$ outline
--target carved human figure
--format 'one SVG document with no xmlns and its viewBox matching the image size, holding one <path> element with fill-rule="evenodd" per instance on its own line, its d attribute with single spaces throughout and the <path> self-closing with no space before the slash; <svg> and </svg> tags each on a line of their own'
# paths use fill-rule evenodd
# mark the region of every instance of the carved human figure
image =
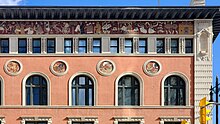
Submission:
<svg viewBox="0 0 220 124">
<path fill-rule="evenodd" d="M 7 65 L 7 71 L 11 73 L 16 73 L 20 71 L 20 66 L 18 62 L 14 61 L 10 61 Z"/>
</svg>

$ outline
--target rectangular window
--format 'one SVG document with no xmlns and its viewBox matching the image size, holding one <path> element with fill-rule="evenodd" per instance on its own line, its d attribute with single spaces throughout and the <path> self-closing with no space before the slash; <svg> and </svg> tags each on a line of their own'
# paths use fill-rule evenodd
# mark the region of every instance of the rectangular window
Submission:
<svg viewBox="0 0 220 124">
<path fill-rule="evenodd" d="M 178 39 L 171 39 L 171 53 L 179 53 L 179 44 Z"/>
<path fill-rule="evenodd" d="M 27 53 L 27 39 L 23 38 L 25 39 L 18 39 L 18 53 Z"/>
<path fill-rule="evenodd" d="M 119 53 L 119 48 L 118 45 L 119 47 L 118 43 L 119 45 L 118 39 L 111 39 L 110 42 L 110 52 L 113 53 Z"/>
<path fill-rule="evenodd" d="M 48 122 L 46 121 L 26 121 L 25 124 L 48 124 Z"/>
<path fill-rule="evenodd" d="M 139 47 L 138 45 L 139 49 L 139 53 L 147 53 L 148 52 L 147 47 L 148 47 L 147 44 L 147 40 L 145 39 L 139 39 Z"/>
<path fill-rule="evenodd" d="M 64 39 L 64 53 L 72 53 L 73 51 L 73 43 L 72 39 Z"/>
<path fill-rule="evenodd" d="M 133 40 L 131 39 L 125 39 L 125 47 L 124 52 L 127 53 L 133 53 Z"/>
<path fill-rule="evenodd" d="M 55 53 L 55 49 L 56 45 L 55 46 L 56 42 L 55 44 L 55 39 L 47 39 L 47 53 Z"/>
<path fill-rule="evenodd" d="M 78 53 L 87 53 L 87 40 L 85 39 L 79 39 L 78 48 Z"/>
<path fill-rule="evenodd" d="M 9 39 L 0 39 L 0 45 L 1 53 L 9 53 Z"/>
<path fill-rule="evenodd" d="M 33 39 L 32 43 L 33 53 L 41 53 L 41 39 Z"/>
<path fill-rule="evenodd" d="M 165 43 L 164 39 L 157 39 L 156 43 L 157 47 L 157 53 L 165 53 Z"/>
<path fill-rule="evenodd" d="M 93 39 L 93 53 L 101 53 L 101 39 Z"/>
<path fill-rule="evenodd" d="M 193 53 L 193 39 L 186 39 L 185 42 L 185 53 Z"/>
</svg>

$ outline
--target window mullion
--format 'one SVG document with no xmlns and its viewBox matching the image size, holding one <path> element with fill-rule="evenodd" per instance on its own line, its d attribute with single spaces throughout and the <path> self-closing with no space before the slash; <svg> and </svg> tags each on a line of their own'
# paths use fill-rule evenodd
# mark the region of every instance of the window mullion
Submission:
<svg viewBox="0 0 220 124">
<path fill-rule="evenodd" d="M 79 77 L 77 77 L 76 80 L 76 84 L 75 88 L 76 86 L 75 91 L 75 105 L 79 105 L 79 84 L 78 86 L 79 82 Z"/>
</svg>

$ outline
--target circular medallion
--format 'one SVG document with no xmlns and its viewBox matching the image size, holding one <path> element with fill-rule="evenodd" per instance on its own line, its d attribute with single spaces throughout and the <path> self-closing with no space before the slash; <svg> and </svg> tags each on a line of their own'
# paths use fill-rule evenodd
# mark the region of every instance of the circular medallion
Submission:
<svg viewBox="0 0 220 124">
<path fill-rule="evenodd" d="M 19 74 L 22 70 L 22 64 L 17 60 L 10 60 L 6 62 L 4 66 L 4 69 L 7 74 L 14 76 Z"/>
<path fill-rule="evenodd" d="M 57 60 L 53 62 L 50 67 L 51 72 L 55 75 L 60 76 L 61 76 L 67 73 L 68 69 L 68 66 L 66 62 L 62 60 Z"/>
<path fill-rule="evenodd" d="M 109 60 L 101 60 L 97 65 L 97 70 L 101 75 L 106 76 L 111 75 L 113 72 L 114 74 L 114 72 L 116 68 L 115 64 L 113 64 L 115 63 Z"/>
<path fill-rule="evenodd" d="M 154 60 L 150 60 L 146 62 L 145 62 L 143 66 L 143 69 L 145 73 L 151 76 L 153 76 L 159 74 L 162 68 L 160 63 L 158 61 Z"/>
</svg>

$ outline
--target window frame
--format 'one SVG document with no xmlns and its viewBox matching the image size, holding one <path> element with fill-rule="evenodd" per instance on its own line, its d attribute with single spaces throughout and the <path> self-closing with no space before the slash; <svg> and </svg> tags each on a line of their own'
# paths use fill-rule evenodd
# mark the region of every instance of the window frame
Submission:
<svg viewBox="0 0 220 124">
<path fill-rule="evenodd" d="M 138 122 L 140 124 L 145 124 L 144 117 L 137 117 L 123 116 L 119 117 L 121 116 L 115 116 L 117 117 L 113 117 L 114 121 L 114 124 L 118 124 L 123 122 L 127 123 L 125 122 L 129 123 L 133 123 L 131 122 L 136 123 Z"/>
<path fill-rule="evenodd" d="M 170 50 L 171 54 L 179 54 L 180 50 L 179 49 L 179 44 L 180 46 L 179 41 L 180 40 L 175 38 L 174 40 L 173 37 L 170 42 L 171 42 L 170 45 Z M 172 45 L 172 41 L 173 43 L 175 41 L 177 45 L 175 46 Z M 177 52 L 173 52 L 173 49 L 176 49 Z"/>
<path fill-rule="evenodd" d="M 140 38 L 138 42 L 138 52 L 139 54 L 143 54 L 148 53 L 148 42 L 146 38 Z M 140 45 L 140 41 L 145 41 L 145 45 L 143 46 L 144 45 Z M 140 52 L 140 48 L 144 48 L 145 49 L 144 53 Z"/>
<path fill-rule="evenodd" d="M 110 41 L 110 53 L 113 54 L 119 53 L 119 39 L 117 38 L 111 38 Z M 112 45 L 112 41 L 116 41 L 116 45 Z M 112 51 L 113 48 L 116 48 L 117 51 L 115 52 Z"/>
<path fill-rule="evenodd" d="M 56 53 L 56 39 L 52 38 L 48 38 L 47 41 L 47 53 L 50 54 Z M 51 46 L 49 46 L 49 42 L 53 42 L 53 45 Z M 52 52 L 48 50 L 51 49 L 52 51 Z"/>
<path fill-rule="evenodd" d="M 125 38 L 124 43 L 124 47 L 123 45 L 124 49 L 124 53 L 127 54 L 133 54 L 134 52 L 134 42 L 132 38 Z M 126 41 L 130 41 L 131 45 L 126 45 Z M 129 49 L 130 47 L 131 51 L 130 52 L 126 52 L 126 48 Z"/>
<path fill-rule="evenodd" d="M 85 116 L 87 117 L 67 117 L 68 121 L 68 124 L 73 124 L 74 122 L 77 123 L 84 123 L 88 122 L 90 122 L 88 123 L 93 122 L 93 124 L 99 124 L 98 117 L 89 117 Z"/>
<path fill-rule="evenodd" d="M 9 48 L 10 50 L 9 46 L 10 46 L 9 38 L 1 38 L 0 41 L 0 53 L 6 54 L 10 52 Z M 7 44 L 6 47 L 5 45 L 4 47 L 3 42 L 5 42 L 6 40 Z M 4 52 L 5 48 L 7 52 Z"/>
<path fill-rule="evenodd" d="M 18 53 L 21 54 L 19 53 L 24 54 L 28 52 L 27 49 L 27 38 L 19 38 L 18 41 Z M 20 46 L 20 41 L 24 41 L 25 42 L 25 46 Z M 25 49 L 26 52 L 20 52 L 20 49 Z"/>
<path fill-rule="evenodd" d="M 163 78 L 161 82 L 162 83 L 161 86 L 161 92 L 162 90 L 161 94 L 162 98 L 161 96 L 161 106 L 171 106 L 171 105 L 164 105 L 164 100 L 165 102 L 164 97 L 164 85 L 165 81 L 169 76 L 173 76 L 173 75 L 181 77 L 184 81 L 185 83 L 185 105 L 183 106 L 190 106 L 190 89 L 189 91 L 190 84 L 189 79 L 184 73 L 178 72 L 173 72 L 169 73 L 165 76 Z M 172 106 L 176 107 L 181 107 L 180 105 L 176 106 L 172 105 Z"/>
<path fill-rule="evenodd" d="M 94 106 L 94 83 L 93 83 L 91 78 L 85 75 L 79 75 L 75 77 L 72 81 L 72 88 L 71 86 L 72 92 L 72 99 L 73 101 L 73 96 L 75 99 L 75 103 L 72 102 L 72 106 Z M 84 89 L 85 91 L 85 96 L 84 101 L 85 99 L 84 103 L 85 101 L 84 105 L 80 105 L 79 97 L 80 97 L 79 91 L 80 89 Z M 85 80 L 84 79 L 85 83 L 84 85 L 80 85 L 80 78 L 83 77 Z M 90 103 L 90 95 L 92 95 L 92 102 L 90 105 L 89 101 Z M 75 91 L 75 97 L 73 95 L 73 88 Z M 92 94 L 89 94 L 90 89 L 92 90 Z M 73 80 L 75 83 L 75 85 L 73 85 Z M 90 80 L 92 84 L 89 84 L 89 82 Z"/>
<path fill-rule="evenodd" d="M 73 39 L 69 38 L 65 38 L 64 41 L 64 54 L 70 54 L 73 53 Z M 66 46 L 65 42 L 67 41 L 70 41 L 71 42 L 70 46 Z M 71 52 L 69 53 L 70 52 L 66 52 L 66 48 L 70 48 L 71 50 Z"/>
<path fill-rule="evenodd" d="M 73 74 L 69 80 L 69 106 L 73 106 L 72 103 L 72 82 L 74 78 L 80 75 L 86 75 L 87 76 L 92 80 L 93 84 L 93 90 L 94 88 L 93 95 L 94 93 L 93 98 L 93 106 L 96 106 L 97 104 L 98 94 L 98 90 L 97 92 L 98 87 L 97 80 L 94 75 L 93 75 L 89 72 L 77 72 L 79 73 L 75 73 L 74 76 Z M 80 107 L 79 104 L 78 107 Z"/>
<path fill-rule="evenodd" d="M 39 75 L 34 75 L 30 76 L 27 80 L 25 87 L 26 91 L 26 105 L 31 106 L 37 106 L 35 105 L 39 106 L 43 106 L 48 104 L 47 101 L 49 100 L 46 100 L 46 103 L 43 103 L 43 96 L 45 95 L 43 91 L 45 89 L 47 89 L 47 85 L 46 80 L 45 78 Z M 34 98 L 35 100 L 34 93 L 34 89 L 38 89 L 39 91 L 39 104 L 34 104 Z M 28 100 L 27 95 L 27 89 L 31 90 L 29 91 L 30 95 L 29 93 L 30 97 L 30 104 L 27 104 L 27 98 Z M 39 84 L 36 84 L 32 83 L 35 81 L 33 81 L 34 77 L 37 77 L 39 80 Z M 42 84 L 43 80 L 45 81 L 46 85 L 44 85 Z M 30 80 L 30 84 L 27 84 L 29 80 Z M 49 92 L 46 92 L 46 98 L 48 93 Z"/>
<path fill-rule="evenodd" d="M 78 43 L 78 47 L 77 51 L 79 54 L 83 54 L 88 53 L 88 43 L 87 45 L 88 42 L 86 38 L 79 38 Z M 80 41 L 85 41 L 85 45 L 80 45 Z M 80 48 L 86 49 L 85 50 L 85 52 L 80 52 Z"/>
<path fill-rule="evenodd" d="M 119 80 L 118 85 L 118 105 L 121 106 L 140 106 L 140 84 L 137 78 L 131 75 L 124 75 L 126 76 L 122 76 Z M 131 94 L 133 95 L 130 96 L 131 100 L 131 104 L 127 104 L 125 100 L 126 89 L 130 89 L 131 90 Z M 131 78 L 131 86 L 128 86 L 123 83 L 124 80 L 122 79 L 127 77 Z M 119 90 L 120 88 L 122 91 L 121 90 L 122 94 L 122 103 L 119 103 L 119 96 L 120 98 L 119 93 L 120 95 Z M 135 90 L 138 90 L 138 96 L 137 100 L 139 101 L 135 101 L 136 97 L 135 96 Z M 138 83 L 136 86 L 134 82 L 137 82 Z M 119 84 L 120 82 L 124 84 L 120 85 Z M 135 104 L 135 102 L 138 102 L 138 104 Z"/>
<path fill-rule="evenodd" d="M 33 38 L 32 41 L 32 53 L 37 54 L 41 54 L 41 39 L 39 38 Z M 40 42 L 40 46 L 34 46 L 34 42 L 35 42 L 38 41 Z M 39 52 L 34 52 L 34 49 L 39 49 Z"/>
<path fill-rule="evenodd" d="M 195 40 L 191 39 L 185 39 L 185 46 L 184 44 L 185 48 L 185 54 L 193 54 L 194 52 L 194 42 L 193 41 Z M 186 46 L 186 42 L 190 40 L 191 42 L 191 46 L 189 47 L 190 46 Z M 187 52 L 187 49 L 191 49 L 191 51 L 189 52 Z"/>
<path fill-rule="evenodd" d="M 33 116 L 35 117 L 20 117 L 21 119 L 21 124 L 26 124 L 26 122 L 47 122 L 47 124 L 52 124 L 52 117 L 37 117 Z"/>
<path fill-rule="evenodd" d="M 118 85 L 119 81 L 121 78 L 122 77 L 128 75 L 130 75 L 136 77 L 139 82 L 140 89 L 139 94 L 140 94 L 139 97 L 140 95 L 139 99 L 140 97 L 139 103 L 141 103 L 137 106 L 143 106 L 144 97 L 144 93 L 143 89 L 144 85 L 144 80 L 143 79 L 138 73 L 134 72 L 125 72 L 123 73 L 117 77 L 117 79 L 115 81 L 115 106 L 119 106 L 118 103 Z"/>
<path fill-rule="evenodd" d="M 30 105 L 34 107 L 35 106 L 50 106 L 51 101 L 50 100 L 50 80 L 48 76 L 43 73 L 39 72 L 33 72 L 31 73 L 30 73 L 24 77 L 24 78 L 22 82 L 22 105 L 25 106 L 26 106 L 26 83 L 28 78 L 34 75 L 38 75 L 43 77 L 46 81 L 47 85 L 47 105 Z"/>
<path fill-rule="evenodd" d="M 185 106 L 186 104 L 185 100 L 186 101 L 185 91 L 186 93 L 185 88 L 185 82 L 181 77 L 174 75 L 170 75 L 172 76 L 167 77 L 164 83 L 168 82 L 167 83 L 167 85 L 164 85 L 164 91 L 167 90 L 167 94 L 164 94 L 164 98 L 166 96 L 167 100 L 167 104 L 164 103 L 165 107 L 166 106 Z M 170 96 L 171 92 L 172 89 L 176 91 L 175 97 L 176 96 L 175 100 L 175 104 L 172 104 L 170 100 L 171 94 Z M 172 85 L 171 82 L 171 78 L 176 78 L 177 82 L 177 84 L 176 85 Z M 180 104 L 180 93 L 182 89 L 183 95 L 183 104 Z M 179 82 L 182 81 L 183 83 L 183 85 L 180 85 Z M 166 99 L 164 99 L 164 101 L 165 103 Z"/>
<path fill-rule="evenodd" d="M 190 124 L 191 124 L 191 117 L 189 116 L 161 116 L 163 117 L 159 117 L 160 120 L 160 124 L 165 124 L 165 122 L 180 122 L 180 123 L 184 120 L 185 120 Z"/>
<path fill-rule="evenodd" d="M 156 52 L 158 54 L 165 54 L 165 39 L 161 38 L 157 38 L 159 39 L 156 39 Z M 163 46 L 158 46 L 158 44 L 157 44 L 160 40 L 161 41 L 163 42 Z M 162 49 L 162 52 L 158 52 L 159 49 Z"/>
<path fill-rule="evenodd" d="M 92 43 L 92 53 L 99 54 L 97 53 L 102 53 L 102 40 L 99 38 L 94 38 Z M 94 43 L 96 43 L 94 41 L 99 41 L 99 45 L 95 45 Z M 98 48 L 99 50 L 99 52 L 94 52 L 94 48 L 95 49 Z"/>
</svg>

